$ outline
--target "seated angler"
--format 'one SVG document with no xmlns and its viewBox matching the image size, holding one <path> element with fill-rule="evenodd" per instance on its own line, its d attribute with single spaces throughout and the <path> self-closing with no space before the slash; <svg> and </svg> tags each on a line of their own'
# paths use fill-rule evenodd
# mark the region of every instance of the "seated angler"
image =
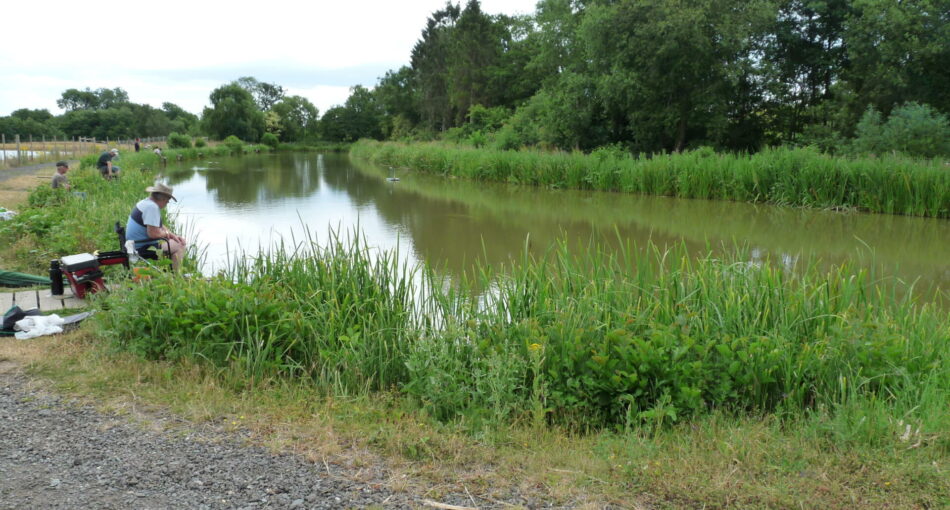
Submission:
<svg viewBox="0 0 950 510">
<path fill-rule="evenodd" d="M 161 183 L 157 183 L 153 186 L 147 187 L 145 191 L 151 195 L 140 201 L 133 207 L 126 225 L 126 239 L 134 241 L 136 250 L 140 253 L 154 246 L 159 247 L 171 258 L 173 269 L 177 271 L 180 267 L 186 245 L 185 239 L 171 232 L 167 227 L 163 226 L 160 210 L 165 208 L 170 200 L 177 200 L 173 195 L 173 189 Z"/>
</svg>

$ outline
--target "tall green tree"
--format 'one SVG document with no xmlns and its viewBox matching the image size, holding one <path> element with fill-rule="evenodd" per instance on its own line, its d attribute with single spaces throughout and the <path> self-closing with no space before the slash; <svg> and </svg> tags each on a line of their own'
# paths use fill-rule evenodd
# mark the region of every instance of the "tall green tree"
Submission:
<svg viewBox="0 0 950 510">
<path fill-rule="evenodd" d="M 434 13 L 429 17 L 421 38 L 414 47 L 411 54 L 411 66 L 416 78 L 419 91 L 420 109 L 424 126 L 429 129 L 443 131 L 450 127 L 457 116 L 449 96 L 448 70 L 450 55 L 452 48 L 452 32 L 461 12 L 459 6 L 448 3 L 444 8 Z"/>
<path fill-rule="evenodd" d="M 89 110 L 114 108 L 129 103 L 128 93 L 120 88 L 110 89 L 100 88 L 93 91 L 87 87 L 85 90 L 69 89 L 63 92 L 60 99 L 57 101 L 57 105 L 64 110 L 69 111 L 84 109 Z"/>
<path fill-rule="evenodd" d="M 253 77 L 242 77 L 235 81 L 240 86 L 250 92 L 253 97 L 256 104 L 261 111 L 268 111 L 285 96 L 286 91 L 282 86 L 274 84 L 259 81 Z"/>
<path fill-rule="evenodd" d="M 449 48 L 447 66 L 447 88 L 449 103 L 454 114 L 453 125 L 462 124 L 471 105 L 495 106 L 500 103 L 500 97 L 503 84 L 493 80 L 493 75 L 498 73 L 503 52 L 502 43 L 505 38 L 503 27 L 494 23 L 492 19 L 482 11 L 478 0 L 469 0 L 452 30 L 447 32 L 449 39 Z"/>
<path fill-rule="evenodd" d="M 215 89 L 210 95 L 211 106 L 204 109 L 202 117 L 202 122 L 207 133 L 218 140 L 223 139 L 230 135 L 234 135 L 246 142 L 257 142 L 264 131 L 264 119 L 263 114 L 258 108 L 250 92 L 237 83 L 233 82 Z"/>
<path fill-rule="evenodd" d="M 414 72 L 410 67 L 404 66 L 396 71 L 389 70 L 378 82 L 373 91 L 379 106 L 384 116 L 388 119 L 394 119 L 398 118 L 412 125 L 419 124 L 421 117 L 419 107 L 420 100 Z"/>
<path fill-rule="evenodd" d="M 724 141 L 727 125 L 743 112 L 733 110 L 732 96 L 743 93 L 754 65 L 752 42 L 774 17 L 771 7 L 766 1 L 720 0 L 697 0 L 689 2 L 665 0 L 622 0 L 599 3 L 588 8 L 579 30 L 591 68 L 597 82 L 597 94 L 604 103 L 610 139 L 618 142 L 630 140 L 635 150 L 684 150 L 691 138 Z"/>
<path fill-rule="evenodd" d="M 321 119 L 321 128 L 324 138 L 331 141 L 351 142 L 363 138 L 381 139 L 383 135 L 382 125 L 383 113 L 373 93 L 361 85 L 351 87 L 351 93 L 344 106 L 329 108 Z"/>
<path fill-rule="evenodd" d="M 169 102 L 162 102 L 162 110 L 168 118 L 171 123 L 169 132 L 186 133 L 193 135 L 197 135 L 199 126 L 199 116 L 185 110 L 176 104 Z"/>
<path fill-rule="evenodd" d="M 281 140 L 289 142 L 302 141 L 316 135 L 318 127 L 319 111 L 309 100 L 300 96 L 287 96 L 272 106 L 271 112 L 279 116 L 280 136 Z"/>
<path fill-rule="evenodd" d="M 859 117 L 868 105 L 886 114 L 896 106 L 909 102 L 927 104 L 944 113 L 950 113 L 950 13 L 950 0 L 855 0 L 852 5 L 853 11 L 846 23 L 845 31 L 848 65 L 843 75 L 849 97 L 849 111 L 853 119 Z"/>
<path fill-rule="evenodd" d="M 845 23 L 852 16 L 852 0 L 783 0 L 778 4 L 776 19 L 768 37 L 763 39 L 761 65 L 764 88 L 767 92 L 767 105 L 771 127 L 781 140 L 793 140 L 806 124 L 830 122 L 829 109 L 820 107 L 833 99 L 834 87 L 848 63 L 848 56 L 844 38 Z"/>
</svg>

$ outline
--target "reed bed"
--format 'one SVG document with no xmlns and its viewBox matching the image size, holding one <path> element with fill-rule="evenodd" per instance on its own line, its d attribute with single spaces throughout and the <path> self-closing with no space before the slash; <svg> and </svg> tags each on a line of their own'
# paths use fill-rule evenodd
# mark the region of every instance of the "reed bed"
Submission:
<svg viewBox="0 0 950 510">
<path fill-rule="evenodd" d="M 588 189 L 707 199 L 758 202 L 805 207 L 855 209 L 869 212 L 944 218 L 950 217 L 950 167 L 943 160 L 918 160 L 895 156 L 875 158 L 852 158 L 828 156 L 811 149 L 771 148 L 752 155 L 717 153 L 707 148 L 678 154 L 631 157 L 621 151 L 601 150 L 589 155 L 581 153 L 549 153 L 529 150 L 511 151 L 472 148 L 435 143 L 404 144 L 393 142 L 364 141 L 354 144 L 350 154 L 386 166 L 396 166 L 424 172 L 482 180 L 500 181 L 558 188 Z"/>
<path fill-rule="evenodd" d="M 579 251 L 559 244 L 543 257 L 528 256 L 508 269 L 484 267 L 467 281 L 448 284 L 426 268 L 407 268 L 393 252 L 374 255 L 356 233 L 319 249 L 307 241 L 296 247 L 236 260 L 231 270 L 207 282 L 157 274 L 150 283 L 108 296 L 103 306 L 140 312 L 100 314 L 96 321 L 115 347 L 156 359 L 190 359 L 243 370 L 250 381 L 263 377 L 306 378 L 327 394 L 353 395 L 396 387 L 434 417 L 478 426 L 523 421 L 583 428 L 661 424 L 714 412 L 765 413 L 799 417 L 816 410 L 840 417 L 866 412 L 916 423 L 925 430 L 948 430 L 946 405 L 950 384 L 950 322 L 945 311 L 895 296 L 872 275 L 843 267 L 823 273 L 814 266 L 794 275 L 771 263 L 749 264 L 741 253 L 730 258 L 690 257 L 683 248 L 631 247 L 612 255 L 594 245 Z"/>
</svg>

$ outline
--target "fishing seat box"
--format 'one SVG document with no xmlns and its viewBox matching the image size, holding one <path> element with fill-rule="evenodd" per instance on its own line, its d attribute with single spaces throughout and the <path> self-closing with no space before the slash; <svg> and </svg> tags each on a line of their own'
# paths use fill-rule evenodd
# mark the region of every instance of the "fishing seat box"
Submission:
<svg viewBox="0 0 950 510">
<path fill-rule="evenodd" d="M 105 285 L 102 279 L 103 274 L 99 269 L 100 264 L 97 256 L 87 253 L 65 256 L 60 259 L 61 268 L 69 283 L 75 297 L 83 300 L 87 292 L 97 292 L 105 289 Z"/>
<path fill-rule="evenodd" d="M 97 257 L 88 253 L 82 253 L 80 254 L 65 256 L 61 258 L 61 266 L 62 270 L 74 273 L 78 272 L 84 269 L 94 269 L 99 267 L 99 262 Z"/>
</svg>

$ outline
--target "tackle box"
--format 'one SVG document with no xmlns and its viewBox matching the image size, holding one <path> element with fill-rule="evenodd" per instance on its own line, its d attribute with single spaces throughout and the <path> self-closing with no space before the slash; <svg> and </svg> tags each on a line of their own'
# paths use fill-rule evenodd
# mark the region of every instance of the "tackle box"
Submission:
<svg viewBox="0 0 950 510">
<path fill-rule="evenodd" d="M 82 269 L 99 268 L 99 261 L 97 257 L 88 253 L 82 253 L 73 255 L 65 256 L 61 258 L 61 267 L 64 271 L 73 272 L 81 271 Z"/>
</svg>

